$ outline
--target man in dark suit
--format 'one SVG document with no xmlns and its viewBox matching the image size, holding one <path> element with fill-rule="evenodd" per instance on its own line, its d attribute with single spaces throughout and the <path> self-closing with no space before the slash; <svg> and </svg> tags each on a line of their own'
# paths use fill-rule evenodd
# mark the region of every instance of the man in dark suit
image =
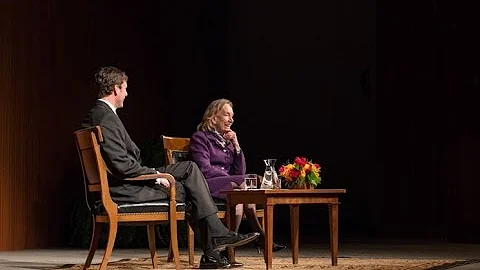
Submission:
<svg viewBox="0 0 480 270">
<path fill-rule="evenodd" d="M 104 141 L 101 145 L 101 151 L 109 172 L 109 183 L 111 196 L 113 200 L 120 203 L 125 202 L 147 202 L 166 199 L 168 193 L 164 191 L 171 186 L 167 179 L 160 178 L 155 181 L 137 181 L 131 182 L 123 179 L 141 175 L 163 172 L 172 174 L 176 180 L 178 200 L 184 200 L 183 193 L 192 206 L 190 222 L 194 225 L 198 226 L 204 253 L 200 262 L 200 268 L 229 268 L 233 266 L 226 259 L 220 256 L 219 252 L 227 247 L 234 247 L 246 244 L 258 237 L 258 232 L 245 235 L 229 231 L 218 218 L 216 214 L 218 210 L 215 205 L 209 191 L 208 186 L 203 175 L 195 163 L 190 161 L 182 162 L 157 168 L 151 168 L 141 165 L 140 150 L 131 139 L 120 119 L 116 113 L 116 109 L 123 107 L 123 102 L 127 95 L 127 85 L 128 77 L 124 72 L 114 67 L 101 67 L 95 75 L 95 82 L 98 89 L 98 99 L 83 122 L 81 127 L 101 126 Z"/>
</svg>

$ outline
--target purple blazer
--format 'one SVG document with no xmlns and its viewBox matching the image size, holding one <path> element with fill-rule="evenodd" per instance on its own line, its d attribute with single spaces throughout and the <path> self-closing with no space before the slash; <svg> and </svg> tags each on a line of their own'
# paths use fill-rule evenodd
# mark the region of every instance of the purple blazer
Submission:
<svg viewBox="0 0 480 270">
<path fill-rule="evenodd" d="M 239 185 L 244 182 L 244 178 L 246 171 L 245 157 L 242 151 L 238 154 L 235 153 L 232 143 L 230 142 L 223 148 L 216 140 L 212 132 L 204 131 L 197 131 L 192 136 L 190 140 L 190 157 L 198 166 L 204 175 L 209 186 L 210 192 L 213 197 L 225 200 L 226 196 L 220 193 L 221 190 L 232 190 L 231 182 L 235 182 Z"/>
</svg>

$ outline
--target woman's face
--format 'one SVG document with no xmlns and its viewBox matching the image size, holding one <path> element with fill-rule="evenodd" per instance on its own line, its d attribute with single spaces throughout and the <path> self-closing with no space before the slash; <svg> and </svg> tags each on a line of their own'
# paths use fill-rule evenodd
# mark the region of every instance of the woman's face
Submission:
<svg viewBox="0 0 480 270">
<path fill-rule="evenodd" d="M 233 118 L 234 113 L 232 108 L 229 104 L 225 104 L 216 115 L 212 118 L 212 122 L 214 126 L 216 131 L 223 135 L 225 132 L 230 131 L 230 128 L 234 121 Z"/>
</svg>

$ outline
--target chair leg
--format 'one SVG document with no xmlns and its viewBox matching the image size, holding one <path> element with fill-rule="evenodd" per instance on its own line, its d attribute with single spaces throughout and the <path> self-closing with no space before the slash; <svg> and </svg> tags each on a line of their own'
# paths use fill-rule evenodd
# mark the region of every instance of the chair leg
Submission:
<svg viewBox="0 0 480 270">
<path fill-rule="evenodd" d="M 147 224 L 147 231 L 149 246 L 151 255 L 152 263 L 153 268 L 156 269 L 158 268 L 158 263 L 156 250 L 155 239 L 155 228 L 153 224 L 149 224 L 148 226 Z"/>
<path fill-rule="evenodd" d="M 167 262 L 173 262 L 174 260 L 174 255 L 172 247 L 172 241 L 170 240 L 169 246 L 169 250 L 167 258 Z"/>
<path fill-rule="evenodd" d="M 174 256 L 172 248 L 172 241 L 170 241 L 169 246 L 169 250 L 167 258 L 167 262 L 173 262 Z"/>
<path fill-rule="evenodd" d="M 190 224 L 187 223 L 187 232 L 188 236 L 187 240 L 189 256 L 189 265 L 193 265 L 194 263 L 194 232 L 190 225 Z"/>
<path fill-rule="evenodd" d="M 99 268 L 99 270 L 106 270 L 109 259 L 112 253 L 115 240 L 118 226 L 117 220 L 110 220 L 109 227 L 109 231 L 107 244 L 102 262 Z"/>
<path fill-rule="evenodd" d="M 92 233 L 91 242 L 88 255 L 84 265 L 83 270 L 89 268 L 93 258 L 96 250 L 98 246 L 98 243 L 101 230 L 101 224 L 96 222 L 94 216 L 93 218 L 93 229 Z"/>
<path fill-rule="evenodd" d="M 266 230 L 264 229 L 265 227 L 264 215 L 264 211 L 263 209 L 261 210 L 257 210 L 257 215 L 260 219 L 261 217 L 261 225 L 263 230 Z"/>
<path fill-rule="evenodd" d="M 180 270 L 180 266 L 179 251 L 178 247 L 177 228 L 177 223 L 176 218 L 175 218 L 171 216 L 170 219 L 170 244 L 171 250 L 173 254 L 173 258 L 175 262 L 176 270 Z"/>
<path fill-rule="evenodd" d="M 194 263 L 194 232 L 190 225 L 189 225 L 187 221 L 187 243 L 188 247 L 189 265 L 193 265 Z M 174 256 L 172 246 L 172 241 L 170 241 L 169 248 L 168 256 L 167 258 L 167 262 L 173 262 Z"/>
</svg>

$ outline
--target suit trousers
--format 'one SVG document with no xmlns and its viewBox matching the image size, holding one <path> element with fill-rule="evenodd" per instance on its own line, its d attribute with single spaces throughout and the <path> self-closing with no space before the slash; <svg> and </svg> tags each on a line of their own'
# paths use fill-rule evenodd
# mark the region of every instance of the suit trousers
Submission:
<svg viewBox="0 0 480 270">
<path fill-rule="evenodd" d="M 196 164 L 191 161 L 185 161 L 181 162 L 178 162 L 174 164 L 163 166 L 156 169 L 162 173 L 170 173 L 176 180 L 176 185 L 183 185 L 184 189 L 185 189 L 187 202 L 191 202 L 192 209 L 191 213 L 194 220 L 199 220 L 218 212 L 218 209 L 215 204 L 210 193 L 208 185 L 202 173 Z"/>
</svg>

